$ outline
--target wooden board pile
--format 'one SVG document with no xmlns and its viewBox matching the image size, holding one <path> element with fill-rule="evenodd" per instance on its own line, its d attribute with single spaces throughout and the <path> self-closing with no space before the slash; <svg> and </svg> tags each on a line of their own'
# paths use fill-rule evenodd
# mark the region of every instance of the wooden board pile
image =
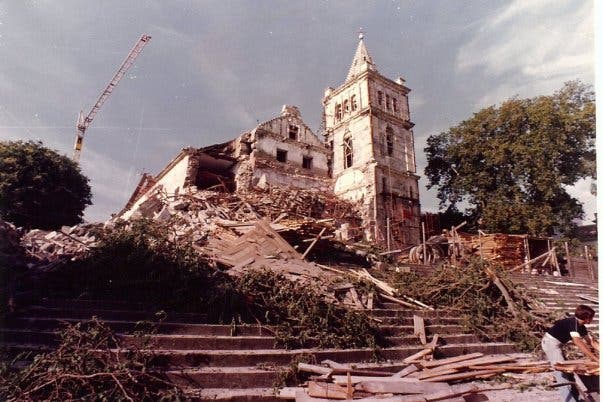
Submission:
<svg viewBox="0 0 603 402">
<path fill-rule="evenodd" d="M 560 371 L 568 373 L 583 375 L 600 375 L 600 370 L 599 361 L 595 361 L 586 359 L 580 359 L 576 360 L 567 360 L 562 362 L 558 362 L 554 364 L 554 369 Z"/>
<path fill-rule="evenodd" d="M 502 384 L 493 386 L 469 384 L 448 384 L 487 379 L 505 373 L 537 373 L 550 371 L 550 364 L 546 361 L 537 361 L 523 360 L 509 355 L 489 355 L 485 356 L 481 353 L 475 353 L 438 360 L 427 360 L 428 355 L 419 353 L 402 360 L 406 366 L 396 373 L 391 373 L 378 370 L 364 370 L 327 360 L 320 366 L 298 363 L 298 370 L 313 374 L 304 390 L 297 392 L 295 400 L 336 399 L 381 398 L 396 396 L 395 400 L 402 402 L 434 401 L 463 396 L 472 393 L 509 388 L 510 384 Z M 432 344 L 428 349 L 433 352 Z"/>
</svg>

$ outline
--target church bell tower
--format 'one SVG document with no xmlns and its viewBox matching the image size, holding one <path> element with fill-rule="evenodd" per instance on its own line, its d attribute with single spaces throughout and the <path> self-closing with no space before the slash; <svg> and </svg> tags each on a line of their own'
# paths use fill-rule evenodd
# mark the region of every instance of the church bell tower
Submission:
<svg viewBox="0 0 603 402">
<path fill-rule="evenodd" d="M 410 120 L 408 97 L 410 91 L 401 77 L 394 81 L 379 74 L 366 46 L 361 32 L 355 55 L 344 83 L 336 88 L 327 88 L 323 100 L 323 123 L 327 144 L 332 148 L 333 154 L 331 165 L 335 195 L 360 204 L 366 239 L 392 249 L 418 244 L 420 240 L 420 208 L 414 146 L 413 124 Z"/>
</svg>

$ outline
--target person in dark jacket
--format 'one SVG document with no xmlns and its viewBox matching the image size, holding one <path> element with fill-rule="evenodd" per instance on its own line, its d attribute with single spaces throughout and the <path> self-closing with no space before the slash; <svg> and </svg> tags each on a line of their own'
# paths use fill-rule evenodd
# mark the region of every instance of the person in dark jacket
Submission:
<svg viewBox="0 0 603 402">
<path fill-rule="evenodd" d="M 591 347 L 599 352 L 599 344 L 589 335 L 585 325 L 591 323 L 596 312 L 590 307 L 585 305 L 580 305 L 576 307 L 574 316 L 566 318 L 556 321 L 552 327 L 547 330 L 542 339 L 542 348 L 548 360 L 553 364 L 565 360 L 561 348 L 566 343 L 572 340 L 587 357 L 598 360 L 598 357 L 588 348 Z M 577 399 L 572 393 L 571 386 L 560 387 L 561 399 L 564 402 L 577 401 Z M 555 371 L 554 373 L 557 383 L 572 381 L 571 377 L 560 371 Z"/>
</svg>

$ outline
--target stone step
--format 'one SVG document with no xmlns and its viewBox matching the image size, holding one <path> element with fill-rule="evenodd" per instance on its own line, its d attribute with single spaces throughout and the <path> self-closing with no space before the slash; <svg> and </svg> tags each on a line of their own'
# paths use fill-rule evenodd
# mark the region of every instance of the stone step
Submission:
<svg viewBox="0 0 603 402">
<path fill-rule="evenodd" d="M 310 355 L 315 357 L 317 361 L 328 359 L 343 363 L 350 363 L 376 360 L 376 358 L 395 361 L 403 359 L 424 349 L 422 346 L 399 346 L 401 347 L 387 348 L 376 350 L 367 348 L 363 349 L 320 349 L 271 350 L 273 349 L 236 351 L 228 351 L 198 350 L 194 351 L 178 350 L 170 350 L 158 351 L 152 362 L 159 367 L 177 367 L 181 368 L 255 366 L 259 364 L 288 365 L 297 355 Z M 512 353 L 517 351 L 515 344 L 500 342 L 492 342 L 490 343 L 452 344 L 438 347 L 437 352 L 440 357 L 447 357 L 476 352 L 488 354 L 497 354 Z"/>
<path fill-rule="evenodd" d="M 58 308 L 33 305 L 20 312 L 23 314 L 52 318 L 73 318 L 83 320 L 89 319 L 94 316 L 103 320 L 123 320 L 132 321 L 155 320 L 165 316 L 166 320 L 187 323 L 201 323 L 206 322 L 207 318 L 206 314 L 182 313 L 166 313 L 155 311 L 142 311 L 125 309 L 123 310 L 85 309 L 77 307 L 69 308 Z"/>
<path fill-rule="evenodd" d="M 409 309 L 386 307 L 388 308 L 379 308 L 371 310 L 367 310 L 367 313 L 373 316 L 378 318 L 383 317 L 399 317 L 408 318 L 412 319 L 414 315 L 422 317 L 426 319 L 437 318 L 458 318 L 460 314 L 451 312 L 441 311 L 421 310 L 421 311 Z"/>
<path fill-rule="evenodd" d="M 464 319 L 459 317 L 437 317 L 435 318 L 430 318 L 424 319 L 425 326 L 444 325 L 459 325 L 463 323 Z M 399 325 L 413 325 L 414 321 L 412 317 L 379 317 L 378 319 L 380 325 L 390 325 L 394 324 Z"/>
<path fill-rule="evenodd" d="M 227 336 L 205 335 L 182 335 L 176 334 L 172 335 L 160 334 L 150 335 L 142 339 L 138 336 L 117 334 L 124 347 L 131 345 L 141 345 L 142 341 L 146 342 L 146 347 L 161 350 L 231 350 L 254 349 L 278 349 L 275 338 L 264 336 Z M 54 346 L 59 343 L 59 333 L 54 331 L 35 331 L 24 329 L 11 329 L 5 328 L 0 330 L 0 343 L 21 343 Z M 453 334 L 440 337 L 442 343 L 473 343 L 478 342 L 477 336 L 471 334 Z M 387 344 L 391 346 L 417 345 L 419 341 L 417 336 L 412 335 L 387 337 Z M 318 343 L 309 341 L 306 347 L 316 347 Z"/>
</svg>

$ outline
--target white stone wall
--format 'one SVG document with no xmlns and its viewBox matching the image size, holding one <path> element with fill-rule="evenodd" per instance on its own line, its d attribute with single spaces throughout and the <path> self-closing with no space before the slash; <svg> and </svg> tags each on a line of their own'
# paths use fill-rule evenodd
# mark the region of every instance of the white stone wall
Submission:
<svg viewBox="0 0 603 402">
<path fill-rule="evenodd" d="M 150 195 L 154 194 L 158 188 L 168 194 L 174 194 L 176 191 L 181 192 L 183 188 L 185 180 L 190 156 L 186 155 L 177 162 L 168 170 L 167 170 L 163 176 L 159 177 L 158 181 L 125 212 L 122 214 L 122 218 L 126 219 L 130 218 L 140 205 L 148 199 Z"/>
</svg>

